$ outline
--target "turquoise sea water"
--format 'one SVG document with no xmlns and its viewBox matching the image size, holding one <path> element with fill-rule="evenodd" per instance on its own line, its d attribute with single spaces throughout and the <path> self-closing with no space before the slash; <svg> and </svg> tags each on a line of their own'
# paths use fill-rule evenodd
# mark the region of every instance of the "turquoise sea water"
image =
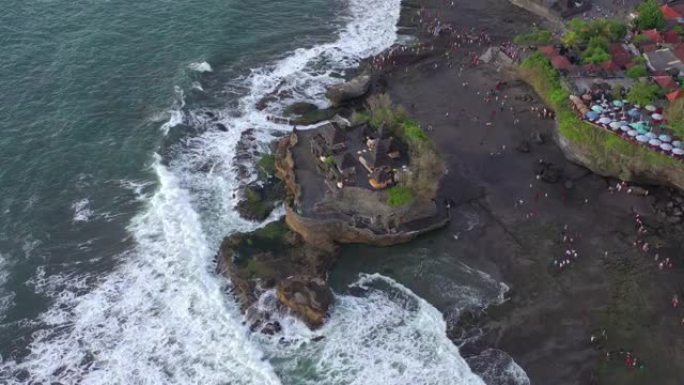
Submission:
<svg viewBox="0 0 684 385">
<path fill-rule="evenodd" d="M 0 212 L 0 384 L 127 384 L 481 384 L 445 335 L 445 323 L 438 311 L 402 285 L 380 275 L 362 276 L 355 284 L 369 288 L 366 298 L 338 294 L 335 309 L 326 327 L 313 333 L 288 315 L 282 315 L 283 335 L 275 337 L 249 334 L 233 299 L 226 294 L 227 282 L 214 273 L 213 255 L 224 235 L 261 225 L 240 220 L 233 209 L 238 181 L 233 157 L 241 131 L 254 128 L 261 148 L 279 131 L 290 130 L 266 119 L 291 101 L 308 101 L 324 106 L 323 91 L 363 58 L 380 52 L 395 42 L 400 0 L 387 0 L 119 1 L 9 1 L 0 18 Z M 275 90 L 284 96 L 260 112 L 255 103 Z M 272 297 L 266 294 L 262 306 L 272 306 Z M 321 335 L 326 338 L 314 345 L 310 340 Z"/>
</svg>

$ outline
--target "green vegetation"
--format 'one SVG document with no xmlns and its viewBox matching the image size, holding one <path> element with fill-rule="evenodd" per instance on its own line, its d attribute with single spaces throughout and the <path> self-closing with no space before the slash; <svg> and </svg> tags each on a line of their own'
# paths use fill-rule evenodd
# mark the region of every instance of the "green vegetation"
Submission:
<svg viewBox="0 0 684 385">
<path fill-rule="evenodd" d="M 412 191 L 408 188 L 404 186 L 400 185 L 396 185 L 387 190 L 388 198 L 388 204 L 395 207 L 407 205 L 409 203 L 413 200 L 413 195 Z"/>
<path fill-rule="evenodd" d="M 514 42 L 519 45 L 546 45 L 551 43 L 552 39 L 552 35 L 550 31 L 534 27 L 530 32 L 517 35 L 514 39 Z"/>
<path fill-rule="evenodd" d="M 426 133 L 422 129 L 415 121 L 411 120 L 406 120 L 400 124 L 404 136 L 415 142 L 423 142 L 429 139 Z"/>
<path fill-rule="evenodd" d="M 650 37 L 649 37 L 645 35 L 637 35 L 632 39 L 633 43 L 638 44 L 636 45 L 643 43 L 647 43 L 651 41 Z"/>
<path fill-rule="evenodd" d="M 684 34 L 684 27 L 680 26 L 682 25 L 677 25 L 672 28 L 672 31 L 676 32 L 679 36 L 683 36 Z"/>
<path fill-rule="evenodd" d="M 585 64 L 597 64 L 605 62 L 611 59 L 611 57 L 608 51 L 610 43 L 608 39 L 604 37 L 599 35 L 590 38 L 586 49 L 582 54 L 582 59 Z"/>
<path fill-rule="evenodd" d="M 272 154 L 264 154 L 259 160 L 257 165 L 258 169 L 259 178 L 263 180 L 269 179 L 271 177 L 275 175 L 275 156 Z"/>
<path fill-rule="evenodd" d="M 417 196 L 430 199 L 434 197 L 438 188 L 438 184 L 443 172 L 443 165 L 431 140 L 418 123 L 411 119 L 403 108 L 392 106 L 389 96 L 385 94 L 370 96 L 367 102 L 370 115 L 368 121 L 371 126 L 377 129 L 384 127 L 392 132 L 394 136 L 406 144 L 409 150 L 410 172 L 400 172 L 395 176 L 399 182 Z"/>
<path fill-rule="evenodd" d="M 632 103 L 639 104 L 643 106 L 655 102 L 658 98 L 662 97 L 662 89 L 657 85 L 652 83 L 644 82 L 636 82 L 631 88 L 627 95 L 627 99 Z"/>
<path fill-rule="evenodd" d="M 636 7 L 638 15 L 635 21 L 635 25 L 639 30 L 658 29 L 662 29 L 665 25 L 665 20 L 660 8 L 659 3 L 655 0 L 646 0 Z"/>
<path fill-rule="evenodd" d="M 325 165 L 330 168 L 331 166 L 332 168 L 335 164 L 335 160 L 333 156 L 327 156 L 324 161 Z"/>
<path fill-rule="evenodd" d="M 626 74 L 629 78 L 636 79 L 647 76 L 648 72 L 647 73 L 647 68 L 645 64 L 637 64 L 628 69 L 627 68 Z"/>
<path fill-rule="evenodd" d="M 520 74 L 555 111 L 559 132 L 567 140 L 581 147 L 585 154 L 592 162 L 595 167 L 594 171 L 602 171 L 608 173 L 619 174 L 628 173 L 637 164 L 645 164 L 653 166 L 674 166 L 681 169 L 680 162 L 670 157 L 644 147 L 634 145 L 607 131 L 598 128 L 582 120 L 569 106 L 569 93 L 560 81 L 560 75 L 551 65 L 548 59 L 538 52 L 529 56 L 521 65 Z"/>
<path fill-rule="evenodd" d="M 592 21 L 587 21 L 580 19 L 572 19 L 568 24 L 568 30 L 561 40 L 565 45 L 576 48 L 582 48 L 587 46 L 592 38 L 602 38 L 609 43 L 618 41 L 626 35 L 628 29 L 624 23 L 616 20 L 604 19 Z"/>
<path fill-rule="evenodd" d="M 680 137 L 684 137 L 684 99 L 677 99 L 670 104 L 666 110 L 666 114 L 670 123 L 670 127 L 674 134 Z"/>
</svg>

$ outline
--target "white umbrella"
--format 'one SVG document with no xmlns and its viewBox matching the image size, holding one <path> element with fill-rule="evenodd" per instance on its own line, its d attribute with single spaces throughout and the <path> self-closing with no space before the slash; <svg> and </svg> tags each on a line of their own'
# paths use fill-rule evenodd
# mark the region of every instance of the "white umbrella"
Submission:
<svg viewBox="0 0 684 385">
<path fill-rule="evenodd" d="M 625 125 L 624 125 L 620 127 L 620 130 L 624 132 L 627 132 L 632 129 L 629 126 Z"/>
<path fill-rule="evenodd" d="M 637 135 L 635 139 L 640 142 L 642 143 L 646 143 L 650 140 L 649 139 L 647 136 L 643 135 Z"/>
<path fill-rule="evenodd" d="M 619 122 L 615 121 L 614 121 L 609 124 L 609 126 L 613 129 L 617 129 L 619 128 L 621 124 Z"/>
<path fill-rule="evenodd" d="M 661 120 L 663 119 L 663 115 L 656 113 L 652 114 L 651 117 L 655 120 Z"/>
<path fill-rule="evenodd" d="M 675 147 L 682 147 L 682 142 L 678 140 L 676 140 L 672 142 L 672 145 Z"/>
<path fill-rule="evenodd" d="M 662 141 L 668 143 L 672 141 L 672 139 L 669 135 L 663 134 L 661 134 L 658 139 Z"/>
<path fill-rule="evenodd" d="M 656 111 L 656 107 L 652 105 L 647 105 L 644 107 L 647 111 L 652 112 Z"/>
<path fill-rule="evenodd" d="M 656 139 L 657 137 L 657 135 L 656 134 L 652 132 L 649 132 L 644 135 L 648 136 L 651 139 Z"/>
<path fill-rule="evenodd" d="M 672 151 L 673 147 L 668 143 L 664 143 L 660 145 L 660 148 L 665 151 Z"/>
<path fill-rule="evenodd" d="M 638 135 L 637 131 L 633 130 L 629 130 L 627 133 L 628 135 L 632 137 L 636 137 Z"/>
<path fill-rule="evenodd" d="M 599 125 L 600 124 L 608 124 L 612 122 L 613 121 L 609 118 L 607 117 L 603 117 L 598 120 Z"/>
<path fill-rule="evenodd" d="M 673 154 L 678 155 L 684 155 L 684 150 L 680 148 L 674 148 L 672 151 Z"/>
<path fill-rule="evenodd" d="M 659 146 L 663 143 L 660 140 L 656 139 L 650 139 L 649 142 L 650 145 L 655 146 Z"/>
</svg>

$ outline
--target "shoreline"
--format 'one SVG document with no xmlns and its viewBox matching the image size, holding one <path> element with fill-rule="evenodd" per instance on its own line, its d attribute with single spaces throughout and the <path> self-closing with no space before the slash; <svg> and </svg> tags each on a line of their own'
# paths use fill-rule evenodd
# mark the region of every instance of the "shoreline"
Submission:
<svg viewBox="0 0 684 385">
<path fill-rule="evenodd" d="M 424 50 L 398 54 L 389 60 L 382 60 L 376 86 L 390 95 L 394 104 L 404 106 L 412 118 L 416 118 L 438 148 L 449 172 L 442 180 L 437 198 L 454 200 L 456 211 L 469 210 L 480 219 L 474 227 L 456 218 L 447 228 L 403 246 L 384 248 L 360 245 L 343 248 L 332 271 L 358 271 L 371 267 L 367 263 L 352 269 L 354 257 L 347 254 L 391 256 L 394 252 L 422 246 L 435 252 L 458 256 L 454 261 L 444 261 L 445 267 L 457 262 L 479 270 L 512 287 L 506 302 L 483 311 L 479 308 L 465 309 L 460 317 L 453 318 L 453 312 L 431 276 L 416 280 L 392 274 L 398 270 L 410 269 L 411 259 L 390 267 L 397 259 L 374 262 L 384 272 L 436 306 L 449 322 L 449 334 L 465 359 L 478 360 L 494 349 L 510 355 L 526 372 L 532 383 L 577 384 L 641 384 L 647 376 L 661 384 L 674 385 L 679 366 L 662 364 L 684 356 L 684 348 L 666 349 L 667 341 L 677 337 L 678 315 L 670 312 L 660 319 L 661 329 L 655 331 L 641 322 L 664 314 L 657 302 L 680 290 L 678 283 L 684 275 L 679 267 L 659 273 L 647 255 L 631 245 L 635 234 L 634 217 L 643 218 L 654 233 L 648 235 L 661 257 L 679 261 L 676 245 L 684 230 L 680 225 L 662 232 L 664 220 L 656 214 L 656 206 L 680 196 L 663 188 L 648 188 L 651 196 L 616 194 L 608 188 L 617 182 L 571 163 L 553 141 L 558 131 L 552 120 L 536 118 L 529 108 L 545 106 L 545 102 L 515 76 L 489 65 L 473 65 L 473 58 L 529 27 L 530 14 L 507 3 L 489 1 L 472 6 L 466 13 L 437 0 L 403 2 L 398 30 L 414 32 Z M 627 349 L 644 362 L 645 371 L 635 373 L 602 356 L 603 352 L 588 342 L 595 330 L 606 330 L 608 337 L 607 352 Z M 464 32 L 457 47 L 439 31 L 445 25 L 458 25 Z M 504 21 L 499 31 L 486 33 L 479 24 L 500 18 Z M 558 258 L 572 250 L 573 261 L 559 270 L 553 267 Z M 482 330 L 482 336 L 465 341 L 461 337 Z M 424 20 L 436 15 L 444 20 L 437 24 Z"/>
<path fill-rule="evenodd" d="M 439 193 L 457 200 L 456 209 L 473 206 L 485 223 L 472 231 L 465 231 L 457 219 L 445 230 L 411 244 L 428 244 L 437 251 L 456 253 L 467 263 L 511 285 L 510 300 L 475 319 L 467 328 L 481 328 L 486 331 L 477 345 L 461 349 L 464 357 L 490 347 L 499 348 L 510 354 L 534 383 L 575 384 L 641 384 L 645 375 L 658 383 L 675 385 L 679 368 L 672 364 L 682 355 L 682 347 L 666 348 L 669 340 L 678 336 L 679 319 L 676 312 L 665 310 L 672 293 L 679 291 L 682 272 L 680 267 L 664 272 L 630 244 L 636 235 L 633 212 L 638 212 L 652 230 L 650 241 L 658 245 L 660 257 L 681 261 L 676 251 L 682 231 L 681 226 L 671 226 L 655 213 L 657 205 L 679 195 L 661 187 L 647 187 L 651 196 L 610 193 L 608 188 L 618 181 L 596 175 L 568 161 L 558 147 L 550 142 L 556 132 L 552 121 L 535 119 L 529 112 L 529 104 L 512 101 L 517 117 L 496 115 L 490 127 L 481 118 L 492 110 L 482 103 L 482 96 L 502 78 L 501 73 L 486 67 L 468 67 L 467 58 L 458 65 L 434 53 L 387 75 L 386 86 L 394 102 L 409 107 L 409 113 L 428 128 L 449 168 L 449 179 Z M 609 338 L 608 350 L 629 349 L 645 363 L 645 374 L 634 373 L 611 360 L 607 362 L 589 342 L 590 334 L 597 329 L 607 329 Z M 577 249 L 580 257 L 569 269 L 557 273 L 550 269 L 553 259 L 567 248 Z M 405 277 L 401 281 L 449 316 L 449 308 L 439 307 L 440 296 L 421 288 L 426 282 L 407 282 Z M 437 1 L 422 1 L 425 6 L 451 23 L 460 19 L 455 10 Z M 539 158 L 560 173 L 559 181 L 544 183 L 537 180 Z M 510 99 L 532 95 L 530 87 L 506 76 L 511 86 L 506 92 Z M 559 240 L 566 226 L 579 235 L 580 241 L 568 246 Z M 356 248 L 355 254 L 378 253 L 389 257 L 394 249 Z M 658 316 L 660 328 L 638 327 L 638 319 L 653 319 Z M 389 274 L 404 267 L 389 266 L 381 261 L 376 264 Z M 516 146 L 525 141 L 531 142 L 531 152 L 518 152 Z M 343 252 L 336 269 L 345 270 L 345 258 L 353 258 Z M 631 298 L 638 286 L 643 292 L 636 298 Z M 399 28 L 418 29 L 417 23 Z M 518 11 L 510 5 L 507 16 Z M 459 104 L 448 103 L 449 98 L 457 100 Z M 453 240 L 453 234 L 460 234 L 460 240 Z M 545 104 L 535 96 L 534 103 Z M 506 33 L 496 37 L 505 41 Z"/>
</svg>

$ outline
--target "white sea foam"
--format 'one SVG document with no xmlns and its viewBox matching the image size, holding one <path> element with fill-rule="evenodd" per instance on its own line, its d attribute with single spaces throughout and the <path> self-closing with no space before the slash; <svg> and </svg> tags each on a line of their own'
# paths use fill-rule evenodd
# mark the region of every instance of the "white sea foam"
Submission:
<svg viewBox="0 0 684 385">
<path fill-rule="evenodd" d="M 0 322 L 4 319 L 6 315 L 6 311 L 12 306 L 14 305 L 14 301 L 15 293 L 8 288 L 7 286 L 10 276 L 10 268 L 11 268 L 9 260 L 6 256 L 0 253 Z"/>
<path fill-rule="evenodd" d="M 74 212 L 73 217 L 73 222 L 87 222 L 90 220 L 94 213 L 90 205 L 90 201 L 86 198 L 85 198 L 75 202 L 71 206 Z"/>
<path fill-rule="evenodd" d="M 189 64 L 188 67 L 189 68 L 194 71 L 199 72 L 212 72 L 213 70 L 211 66 L 208 62 L 204 61 L 200 62 L 194 62 Z"/>
<path fill-rule="evenodd" d="M 366 297 L 339 296 L 330 322 L 320 331 L 327 337 L 318 344 L 308 344 L 305 337 L 314 335 L 289 316 L 285 331 L 289 345 L 281 346 L 276 339 L 250 338 L 234 301 L 224 293 L 224 280 L 214 274 L 212 257 L 222 236 L 229 232 L 253 229 L 257 225 L 240 219 L 234 211 L 237 185 L 233 159 L 241 131 L 257 127 L 257 137 L 265 141 L 273 130 L 290 130 L 267 119 L 267 115 L 281 112 L 282 104 L 270 104 L 265 111 L 257 111 L 255 103 L 278 87 L 293 99 L 325 105 L 325 86 L 340 81 L 333 73 L 342 73 L 364 57 L 381 52 L 395 41 L 400 0 L 349 0 L 350 14 L 347 25 L 334 42 L 300 50 L 273 64 L 254 70 L 243 82 L 249 93 L 241 99 L 237 110 L 221 115 L 228 132 L 206 131 L 199 136 L 186 139 L 164 167 L 158 159 L 153 165 L 160 185 L 151 197 L 135 184 L 130 185 L 147 202 L 144 211 L 134 218 L 129 228 L 136 246 L 121 258 L 125 263 L 95 282 L 89 277 L 49 275 L 39 271 L 33 283 L 36 291 L 50 294 L 55 304 L 40 318 L 45 327 L 33 335 L 28 357 L 0 363 L 1 383 L 126 384 L 279 384 L 278 372 L 286 384 L 480 384 L 445 335 L 445 323 L 437 310 L 402 286 L 381 276 L 365 276 L 359 283 L 370 288 Z M 164 134 L 193 114 L 186 110 L 183 91 L 176 89 L 177 99 L 168 122 L 160 127 Z M 271 362 L 264 361 L 262 350 L 267 352 Z M 371 288 L 378 283 L 384 288 Z"/>
<path fill-rule="evenodd" d="M 364 275 L 353 285 L 365 288 L 367 292 L 361 297 L 338 295 L 330 319 L 320 331 L 312 332 L 290 318 L 284 320 L 284 342 L 275 337 L 262 337 L 265 348 L 272 361 L 279 362 L 279 372 L 286 383 L 332 385 L 360 385 L 371 384 L 404 385 L 424 384 L 437 385 L 479 385 L 484 384 L 480 378 L 472 372 L 454 345 L 446 336 L 446 325 L 439 311 L 405 287 L 391 279 L 378 274 Z M 324 338 L 318 341 L 311 341 L 316 336 Z M 301 379 L 301 373 L 307 373 L 306 379 Z"/>
</svg>

